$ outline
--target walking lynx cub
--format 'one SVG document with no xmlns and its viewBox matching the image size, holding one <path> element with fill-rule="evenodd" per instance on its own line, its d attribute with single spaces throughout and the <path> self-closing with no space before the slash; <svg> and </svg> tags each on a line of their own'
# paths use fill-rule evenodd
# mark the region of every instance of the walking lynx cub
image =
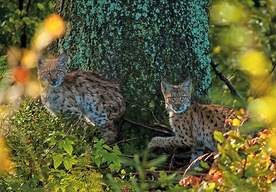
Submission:
<svg viewBox="0 0 276 192">
<path fill-rule="evenodd" d="M 118 135 L 117 122 L 120 118 L 125 110 L 125 103 L 119 87 L 117 84 L 107 81 L 100 75 L 87 71 L 77 71 L 70 73 L 66 73 L 66 54 L 64 53 L 57 58 L 51 58 L 53 57 L 45 58 L 41 57 L 38 61 L 37 65 L 38 71 L 38 76 L 43 88 L 41 96 L 42 102 L 54 115 L 62 114 L 69 115 L 76 115 L 80 118 L 84 118 L 89 123 L 93 125 L 99 126 L 104 136 L 106 143 L 111 143 L 115 141 Z"/>
<path fill-rule="evenodd" d="M 200 148 L 205 147 L 212 151 L 216 151 L 216 142 L 213 137 L 213 132 L 216 130 L 223 132 L 227 132 L 232 128 L 232 124 L 227 121 L 236 117 L 234 110 L 229 108 L 218 105 L 204 105 L 196 103 L 191 102 L 191 95 L 190 93 L 191 81 L 192 80 L 188 79 L 180 85 L 176 86 L 169 84 L 165 79 L 161 83 L 161 89 L 164 96 L 166 108 L 169 112 L 170 124 L 174 132 L 174 136 L 170 137 L 155 137 L 150 141 L 149 145 L 149 149 L 153 149 L 159 147 L 163 148 L 187 146 L 193 148 Z"/>
</svg>

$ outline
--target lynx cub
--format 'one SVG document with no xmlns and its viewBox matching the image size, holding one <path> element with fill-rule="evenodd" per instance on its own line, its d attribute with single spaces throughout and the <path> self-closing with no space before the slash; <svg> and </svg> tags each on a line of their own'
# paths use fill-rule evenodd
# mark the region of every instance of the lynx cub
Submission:
<svg viewBox="0 0 276 192">
<path fill-rule="evenodd" d="M 125 110 L 125 103 L 119 87 L 117 84 L 107 81 L 100 75 L 87 71 L 77 71 L 70 73 L 66 73 L 66 54 L 64 53 L 57 58 L 51 58 L 53 57 L 45 58 L 41 57 L 37 62 L 38 76 L 43 88 L 41 96 L 42 102 L 48 109 L 51 112 L 55 115 L 61 114 L 70 115 L 76 115 L 81 118 L 83 118 L 89 123 L 93 125 L 99 126 L 104 136 L 106 143 L 112 143 L 117 139 L 118 132 L 116 123 L 120 118 Z"/>
<path fill-rule="evenodd" d="M 153 149 L 157 147 L 168 148 L 168 147 L 187 146 L 192 148 L 203 147 L 216 152 L 216 143 L 213 137 L 214 130 L 218 130 L 222 132 L 228 132 L 232 127 L 231 123 L 228 123 L 227 119 L 235 118 L 234 110 L 229 108 L 218 105 L 204 105 L 196 103 L 191 102 L 190 88 L 192 80 L 188 79 L 180 85 L 176 86 L 169 84 L 165 79 L 161 83 L 161 89 L 164 96 L 166 108 L 169 112 L 170 124 L 174 132 L 175 136 L 169 137 L 155 137 L 150 141 L 149 145 L 149 149 Z"/>
</svg>

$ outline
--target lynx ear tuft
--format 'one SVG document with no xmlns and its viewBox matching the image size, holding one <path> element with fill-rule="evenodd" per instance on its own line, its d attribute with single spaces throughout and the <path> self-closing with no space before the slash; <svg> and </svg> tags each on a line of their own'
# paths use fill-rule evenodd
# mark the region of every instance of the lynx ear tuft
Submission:
<svg viewBox="0 0 276 192">
<path fill-rule="evenodd" d="M 181 85 L 182 88 L 189 93 L 191 92 L 192 81 L 190 77 L 188 77 Z"/>
<path fill-rule="evenodd" d="M 43 68 L 44 64 L 44 62 L 45 58 L 43 56 L 39 56 L 36 64 L 37 65 L 37 69 L 40 70 Z"/>
<path fill-rule="evenodd" d="M 168 82 L 166 79 L 163 79 L 161 83 L 161 90 L 163 94 L 163 95 L 167 95 L 167 92 L 168 94 L 171 89 L 172 85 L 169 83 Z"/>
<path fill-rule="evenodd" d="M 65 52 L 64 52 L 59 56 L 58 61 L 59 66 L 66 67 L 67 61 L 67 57 Z"/>
</svg>

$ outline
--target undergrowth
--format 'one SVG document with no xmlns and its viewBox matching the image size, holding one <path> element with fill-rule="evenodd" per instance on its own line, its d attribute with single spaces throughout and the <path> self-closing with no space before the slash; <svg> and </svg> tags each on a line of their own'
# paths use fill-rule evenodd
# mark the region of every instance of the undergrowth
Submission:
<svg viewBox="0 0 276 192">
<path fill-rule="evenodd" d="M 0 176 L 0 189 L 6 191 L 92 191 L 123 191 L 144 191 L 150 188 L 164 188 L 176 189 L 180 186 L 174 184 L 178 182 L 176 174 L 167 174 L 161 171 L 154 176 L 148 176 L 149 172 L 154 172 L 157 166 L 163 163 L 167 159 L 163 156 L 150 160 L 147 159 L 147 152 L 142 153 L 143 158 L 138 155 L 123 155 L 118 145 L 109 146 L 105 144 L 103 140 L 98 137 L 99 135 L 96 127 L 92 127 L 81 122 L 71 122 L 66 118 L 61 118 L 53 117 L 43 106 L 39 101 L 25 101 L 22 106 L 10 119 L 6 119 L 2 124 L 2 128 L 6 129 L 6 143 L 11 152 L 12 161 L 15 165 L 11 173 Z"/>
<path fill-rule="evenodd" d="M 96 127 L 92 127 L 82 122 L 71 122 L 66 118 L 52 117 L 39 101 L 26 101 L 18 111 L 9 119 L 2 122 L 2 126 L 6 131 L 6 143 L 10 149 L 14 168 L 9 174 L 1 175 L 0 180 L 0 190 L 5 191 L 92 191 L 127 191 L 181 191 L 185 190 L 196 191 L 223 191 L 228 190 L 241 191 L 269 191 L 273 184 L 276 174 L 270 150 L 266 144 L 270 133 L 264 132 L 253 140 L 250 136 L 233 131 L 226 135 L 216 132 L 215 137 L 219 143 L 218 148 L 219 152 L 213 164 L 201 163 L 201 169 L 210 170 L 204 173 L 191 172 L 183 177 L 183 173 L 188 164 L 182 164 L 182 168 L 178 170 L 168 170 L 164 165 L 168 163 L 172 163 L 172 159 L 162 155 L 152 158 L 147 150 L 127 154 L 116 145 L 108 146 L 100 138 Z"/>
</svg>

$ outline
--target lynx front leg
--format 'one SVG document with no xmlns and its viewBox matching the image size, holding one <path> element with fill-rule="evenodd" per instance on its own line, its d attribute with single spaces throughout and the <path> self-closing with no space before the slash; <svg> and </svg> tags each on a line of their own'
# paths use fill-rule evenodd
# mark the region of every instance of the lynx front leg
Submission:
<svg viewBox="0 0 276 192">
<path fill-rule="evenodd" d="M 196 138 L 193 144 L 192 148 L 192 152 L 191 156 L 190 163 L 194 163 L 192 167 L 191 167 L 192 169 L 198 166 L 200 166 L 200 160 L 198 158 L 203 155 L 206 150 L 206 147 L 204 143 L 201 138 Z"/>
<path fill-rule="evenodd" d="M 118 137 L 118 126 L 114 124 L 115 123 L 111 121 L 109 122 L 105 125 L 106 126 L 101 127 L 101 132 L 103 135 L 104 139 L 107 144 L 111 144 L 115 142 L 116 142 L 116 141 Z"/>
<path fill-rule="evenodd" d="M 172 137 L 154 137 L 150 142 L 148 146 L 148 149 L 151 150 L 157 148 L 163 148 L 178 147 L 185 146 L 185 144 L 181 142 L 180 138 L 174 136 Z"/>
</svg>

